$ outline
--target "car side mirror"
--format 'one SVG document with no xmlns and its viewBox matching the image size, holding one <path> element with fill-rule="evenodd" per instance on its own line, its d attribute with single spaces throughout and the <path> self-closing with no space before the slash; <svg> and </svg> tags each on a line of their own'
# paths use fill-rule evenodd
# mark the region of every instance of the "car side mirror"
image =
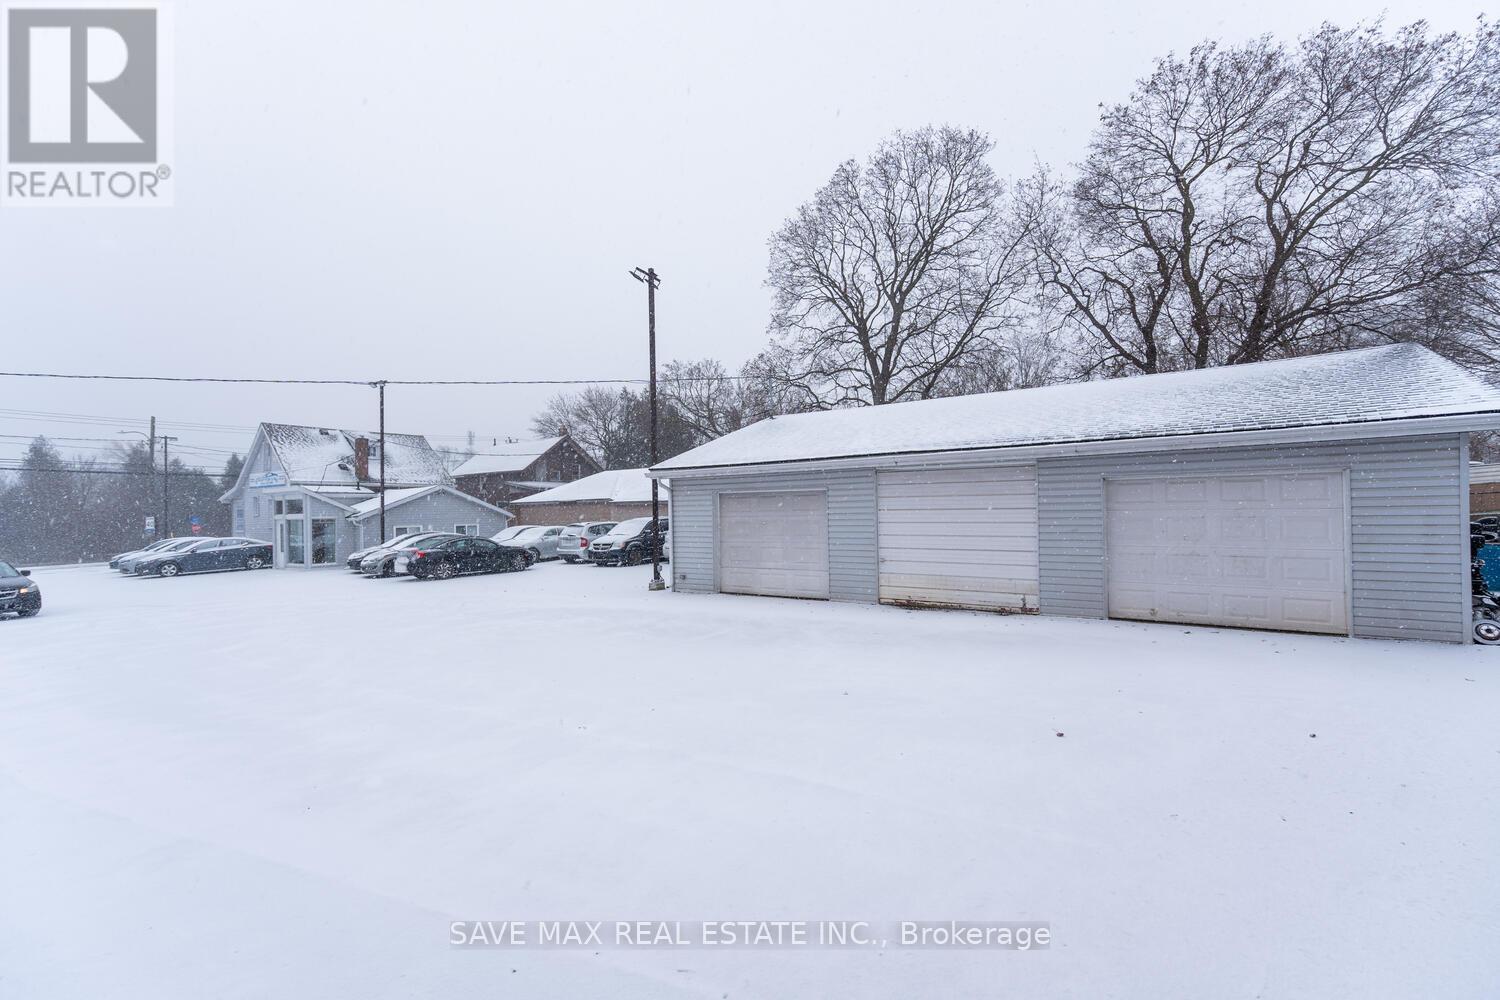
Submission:
<svg viewBox="0 0 1500 1000">
<path fill-rule="evenodd" d="M 31 577 L 31 570 L 27 569 L 22 569 L 19 574 L 23 577 Z"/>
</svg>

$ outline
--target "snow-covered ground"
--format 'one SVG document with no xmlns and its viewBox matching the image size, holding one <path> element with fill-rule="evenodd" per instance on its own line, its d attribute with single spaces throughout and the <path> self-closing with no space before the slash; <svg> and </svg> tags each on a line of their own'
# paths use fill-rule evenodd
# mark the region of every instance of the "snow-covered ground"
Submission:
<svg viewBox="0 0 1500 1000">
<path fill-rule="evenodd" d="M 96 567 L 39 572 L 48 608 L 38 620 L 0 622 L 0 996 L 7 997 L 745 997 L 1491 997 L 1500 978 L 1500 654 L 1493 650 L 646 592 L 646 571 L 545 565 L 523 574 L 433 583 L 361 580 L 339 571 L 128 580 Z M 448 946 L 450 920 L 1046 920 L 1054 945 L 1030 952 L 887 949 L 459 950 Z"/>
</svg>

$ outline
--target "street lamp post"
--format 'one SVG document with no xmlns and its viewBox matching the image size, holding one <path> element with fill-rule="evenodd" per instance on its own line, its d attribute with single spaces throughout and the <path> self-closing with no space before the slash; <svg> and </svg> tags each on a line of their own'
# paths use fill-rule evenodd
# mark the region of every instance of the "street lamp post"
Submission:
<svg viewBox="0 0 1500 1000">
<path fill-rule="evenodd" d="M 649 387 L 650 429 L 650 465 L 654 467 L 659 462 L 658 445 L 658 412 L 655 315 L 655 296 L 661 280 L 653 268 L 637 268 L 629 272 L 632 277 L 646 285 L 648 290 Z M 659 481 L 653 477 L 651 481 L 652 527 L 651 555 L 652 561 L 652 580 L 648 588 L 654 592 L 666 589 L 660 570 L 661 539 L 660 530 Z"/>
</svg>

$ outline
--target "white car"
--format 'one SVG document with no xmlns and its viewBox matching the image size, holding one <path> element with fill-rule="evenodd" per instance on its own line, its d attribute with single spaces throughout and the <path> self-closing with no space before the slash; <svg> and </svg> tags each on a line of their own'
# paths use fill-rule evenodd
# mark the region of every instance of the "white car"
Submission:
<svg viewBox="0 0 1500 1000">
<path fill-rule="evenodd" d="M 567 563 L 588 562 L 587 552 L 589 545 L 593 540 L 606 534 L 616 526 L 617 522 L 602 521 L 598 522 L 579 522 L 565 526 L 558 537 L 557 552 L 560 559 Z"/>
<path fill-rule="evenodd" d="M 507 539 L 496 536 L 492 539 L 502 545 L 524 549 L 528 554 L 529 561 L 533 563 L 544 560 L 558 558 L 558 540 L 564 529 L 563 526 L 551 526 L 529 525 L 514 530 Z"/>
</svg>

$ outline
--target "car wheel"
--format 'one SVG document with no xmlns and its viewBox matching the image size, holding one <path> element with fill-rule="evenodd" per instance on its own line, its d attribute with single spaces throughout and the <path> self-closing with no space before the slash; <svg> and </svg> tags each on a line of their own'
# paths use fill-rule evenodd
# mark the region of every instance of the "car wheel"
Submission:
<svg viewBox="0 0 1500 1000">
<path fill-rule="evenodd" d="M 162 577 L 174 577 L 181 572 L 180 566 L 172 562 L 168 562 L 161 565 L 157 571 L 158 575 Z"/>
<path fill-rule="evenodd" d="M 508 572 L 518 572 L 523 571 L 529 567 L 529 560 L 523 556 L 516 555 L 512 554 L 507 557 L 505 570 Z"/>
<path fill-rule="evenodd" d="M 245 569 L 250 570 L 257 570 L 265 567 L 265 561 L 263 557 L 259 556 L 250 556 L 245 563 Z"/>
<path fill-rule="evenodd" d="M 40 612 L 40 608 L 36 609 L 23 610 L 16 613 L 19 618 L 29 618 L 37 616 Z"/>
<path fill-rule="evenodd" d="M 1500 644 L 1500 622 L 1487 618 L 1483 618 L 1475 621 L 1473 628 L 1474 639 L 1478 644 L 1493 645 Z"/>
<path fill-rule="evenodd" d="M 526 559 L 528 565 L 534 565 L 539 562 L 541 558 L 539 550 L 532 548 L 526 550 Z"/>
<path fill-rule="evenodd" d="M 642 547 L 634 547 L 626 551 L 625 558 L 626 565 L 635 566 L 641 565 L 644 561 L 644 553 Z"/>
<path fill-rule="evenodd" d="M 452 563 L 445 562 L 440 562 L 434 568 L 432 574 L 434 578 L 441 580 L 445 580 L 453 578 L 456 574 L 456 570 Z"/>
</svg>

